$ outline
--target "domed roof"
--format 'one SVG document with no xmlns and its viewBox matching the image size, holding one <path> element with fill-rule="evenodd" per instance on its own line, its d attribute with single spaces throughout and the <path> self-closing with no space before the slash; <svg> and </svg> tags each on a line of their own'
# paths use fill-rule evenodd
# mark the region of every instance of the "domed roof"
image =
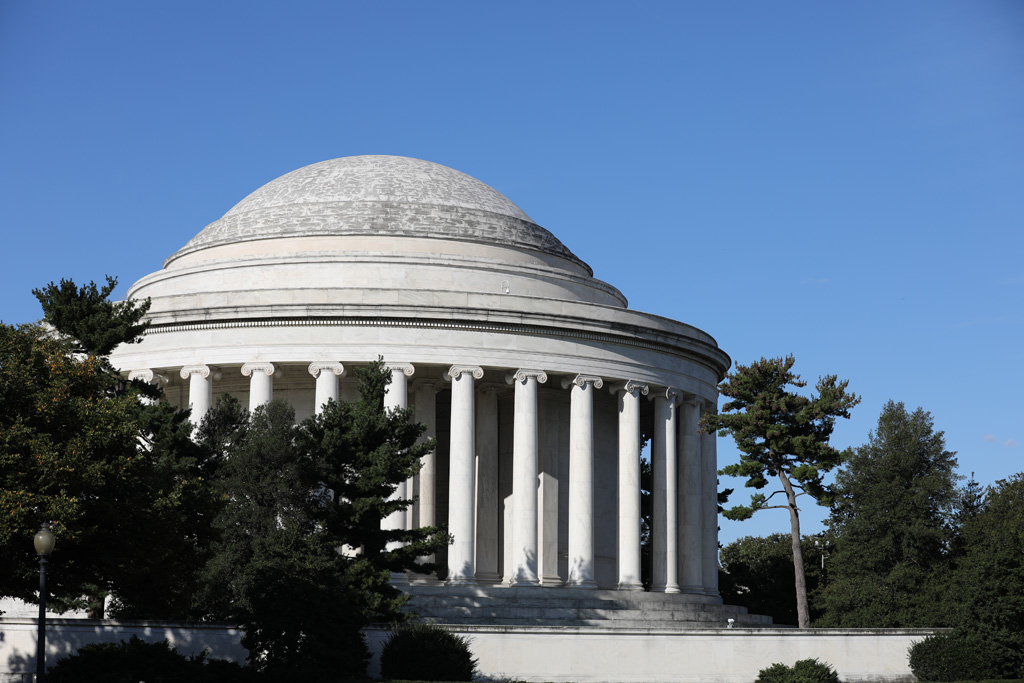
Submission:
<svg viewBox="0 0 1024 683">
<path fill-rule="evenodd" d="M 461 172 L 436 163 L 404 157 L 371 155 L 340 158 L 313 164 L 285 174 L 254 191 L 228 211 L 221 219 L 209 225 L 166 262 L 164 267 L 185 254 L 230 243 L 279 238 L 332 235 L 382 235 L 483 242 L 541 251 L 569 260 L 590 269 L 548 231 L 538 225 L 521 209 L 495 189 Z"/>
<path fill-rule="evenodd" d="M 254 191 L 224 215 L 231 216 L 246 212 L 296 204 L 315 204 L 331 202 L 402 202 L 476 209 L 532 222 L 530 217 L 506 197 L 489 186 L 457 170 L 428 161 L 396 156 L 366 155 L 327 160 L 298 169 L 282 176 Z"/>
</svg>

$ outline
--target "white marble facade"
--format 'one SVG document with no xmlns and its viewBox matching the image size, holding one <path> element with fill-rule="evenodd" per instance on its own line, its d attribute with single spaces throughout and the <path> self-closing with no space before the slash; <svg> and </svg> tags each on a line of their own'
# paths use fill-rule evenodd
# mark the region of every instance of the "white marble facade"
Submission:
<svg viewBox="0 0 1024 683">
<path fill-rule="evenodd" d="M 639 468 L 642 438 L 650 437 L 654 479 L 653 590 L 717 600 L 716 438 L 696 433 L 700 411 L 716 409 L 716 386 L 731 362 L 708 334 L 682 323 L 630 310 L 619 290 L 594 278 L 590 268 L 504 196 L 473 178 L 438 164 L 403 157 L 367 156 L 330 160 L 291 172 L 256 190 L 168 259 L 163 268 L 131 286 L 130 298 L 152 298 L 152 327 L 142 343 L 118 348 L 111 359 L 123 372 L 162 384 L 165 399 L 202 417 L 216 395 L 229 392 L 251 407 L 274 398 L 289 400 L 302 420 L 329 398 L 348 400 L 356 393 L 350 370 L 382 355 L 393 374 L 387 404 L 412 407 L 438 445 L 420 472 L 395 494 L 416 498 L 411 510 L 384 521 L 392 527 L 446 522 L 455 539 L 441 560 L 449 584 L 640 590 Z M 396 582 L 424 580 L 414 575 L 394 577 Z"/>
</svg>

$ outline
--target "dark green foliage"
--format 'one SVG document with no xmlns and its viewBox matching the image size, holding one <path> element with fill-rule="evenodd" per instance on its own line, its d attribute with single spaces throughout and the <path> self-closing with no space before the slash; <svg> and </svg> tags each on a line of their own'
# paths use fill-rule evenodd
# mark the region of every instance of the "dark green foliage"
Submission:
<svg viewBox="0 0 1024 683">
<path fill-rule="evenodd" d="M 388 680 L 445 681 L 472 681 L 477 661 L 472 655 L 468 638 L 453 633 L 439 625 L 420 622 L 411 622 L 396 627 L 385 642 L 381 654 L 381 676 Z"/>
<path fill-rule="evenodd" d="M 839 676 L 830 664 L 813 659 L 804 659 L 796 662 L 791 667 L 781 663 L 773 664 L 761 670 L 755 683 L 839 683 Z"/>
<path fill-rule="evenodd" d="M 785 664 L 779 663 L 775 663 L 759 671 L 758 676 L 755 680 L 755 683 L 788 683 L 791 672 L 791 668 Z"/>
<path fill-rule="evenodd" d="M 707 413 L 702 421 L 703 430 L 718 430 L 720 435 L 732 434 L 741 455 L 740 462 L 720 469 L 720 474 L 747 478 L 746 486 L 760 491 L 769 484 L 769 478 L 777 479 L 781 488 L 770 494 L 754 493 L 749 506 L 737 505 L 723 512 L 728 519 L 745 520 L 761 509 L 786 509 L 790 512 L 791 538 L 799 627 L 808 627 L 810 620 L 803 559 L 801 554 L 798 497 L 806 494 L 820 502 L 828 502 L 829 491 L 822 481 L 824 474 L 842 463 L 843 454 L 828 443 L 838 417 L 848 418 L 850 409 L 860 401 L 858 396 L 846 392 L 848 382 L 838 380 L 835 375 L 821 377 L 816 385 L 817 397 L 810 398 L 788 391 L 789 386 L 801 388 L 807 384 L 791 371 L 796 359 L 788 358 L 762 359 L 748 366 L 738 365 L 719 386 L 719 391 L 730 400 L 723 405 L 721 414 Z M 784 502 L 772 505 L 770 500 L 781 492 Z"/>
<path fill-rule="evenodd" d="M 951 596 L 949 610 L 952 623 L 962 631 L 974 633 L 1005 646 L 1015 652 L 1024 662 L 1024 473 L 1018 473 L 1005 480 L 1001 480 L 988 490 L 980 507 L 964 522 L 961 534 L 963 551 L 956 557 L 945 595 Z"/>
<path fill-rule="evenodd" d="M 823 595 L 826 613 L 820 625 L 846 627 L 927 627 L 949 625 L 945 599 L 938 591 L 948 571 L 947 553 L 953 536 L 949 523 L 956 497 L 955 454 L 946 450 L 942 433 L 934 430 L 931 415 L 920 408 L 910 414 L 902 403 L 887 402 L 868 443 L 857 449 L 836 477 L 834 502 L 828 524 L 836 543 L 830 566 L 834 569 Z"/>
<path fill-rule="evenodd" d="M 176 652 L 166 640 L 156 643 L 147 643 L 134 635 L 129 642 L 92 644 L 81 647 L 75 655 L 61 658 L 56 664 L 48 669 L 47 680 L 57 683 L 136 683 L 141 680 L 150 683 L 247 683 L 253 680 L 251 673 L 234 663 L 221 660 L 209 660 L 204 656 L 189 658 Z"/>
<path fill-rule="evenodd" d="M 798 625 L 794 580 L 793 556 L 789 534 L 778 533 L 765 537 L 743 537 L 724 547 L 720 553 L 721 568 L 719 586 L 723 600 L 728 604 L 746 607 L 752 613 L 772 616 L 775 624 Z M 821 546 L 814 544 L 822 539 L 804 536 L 802 540 L 802 553 L 806 563 L 806 576 L 809 594 L 815 595 L 821 580 Z M 812 608 L 812 617 L 816 616 Z"/>
<path fill-rule="evenodd" d="M 433 444 L 415 444 L 423 426 L 410 423 L 411 410 L 385 412 L 382 402 L 390 376 L 379 362 L 357 371 L 361 399 L 344 403 L 330 402 L 321 413 L 295 426 L 293 410 L 285 403 L 276 400 L 248 415 L 234 399 L 224 398 L 209 412 L 199 432 L 202 444 L 215 459 L 227 458 L 216 481 L 226 504 L 214 524 L 222 537 L 206 570 L 202 601 L 209 616 L 242 624 L 246 630 L 243 643 L 250 651 L 250 661 L 259 669 L 279 676 L 340 677 L 362 674 L 368 654 L 360 629 L 373 621 L 399 621 L 405 617 L 399 610 L 406 597 L 389 583 L 390 573 L 417 569 L 416 558 L 442 549 L 449 538 L 437 529 L 381 530 L 381 520 L 393 511 L 407 508 L 410 500 L 389 500 L 397 485 L 418 470 L 420 458 Z M 388 548 L 391 541 L 404 541 L 405 546 Z M 342 552 L 345 548 L 361 548 L 360 553 Z"/>
<path fill-rule="evenodd" d="M 1024 677 L 1024 661 L 1019 653 L 1001 643 L 979 634 L 959 632 L 931 636 L 913 645 L 909 651 L 909 664 L 915 676 L 922 681 L 975 681 Z"/>
<path fill-rule="evenodd" d="M 108 356 L 118 344 L 139 342 L 150 323 L 144 320 L 150 306 L 150 300 L 138 304 L 132 301 L 112 302 L 107 299 L 117 285 L 117 279 L 107 275 L 106 285 L 99 289 L 93 281 L 79 289 L 73 281 L 62 279 L 59 286 L 51 282 L 45 288 L 32 290 L 43 308 L 45 322 L 73 340 L 76 351 L 95 356 Z"/>
<path fill-rule="evenodd" d="M 43 521 L 49 521 L 57 537 L 50 582 L 53 608 L 88 607 L 93 616 L 102 616 L 103 596 L 116 591 L 126 612 L 145 609 L 150 617 L 186 617 L 191 598 L 187 584 L 202 561 L 213 500 L 205 483 L 206 462 L 188 439 L 187 413 L 162 406 L 147 406 L 139 400 L 159 393 L 142 382 L 125 383 L 103 355 L 118 343 L 136 339 L 146 325 L 139 323 L 148 305 L 106 303 L 112 281 L 100 292 L 93 284 L 79 291 L 70 281 L 38 293 L 58 335 L 37 326 L 12 327 L 0 324 L 0 521 L 0 594 L 32 600 L 37 580 L 30 538 Z"/>
</svg>

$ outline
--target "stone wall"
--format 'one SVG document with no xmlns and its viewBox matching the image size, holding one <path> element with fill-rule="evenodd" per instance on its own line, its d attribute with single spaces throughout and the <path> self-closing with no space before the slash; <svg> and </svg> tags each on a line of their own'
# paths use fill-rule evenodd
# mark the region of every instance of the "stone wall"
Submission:
<svg viewBox="0 0 1024 683">
<path fill-rule="evenodd" d="M 815 658 L 835 666 L 843 683 L 915 681 L 906 660 L 909 646 L 937 630 L 862 630 L 730 629 L 675 631 L 665 630 L 628 630 L 601 628 L 481 627 L 452 627 L 453 631 L 469 637 L 483 679 L 588 683 L 752 683 L 759 670 L 775 662 L 791 664 L 800 659 Z M 367 631 L 369 644 L 375 654 L 369 673 L 379 675 L 378 654 L 388 631 L 381 629 Z"/>
</svg>

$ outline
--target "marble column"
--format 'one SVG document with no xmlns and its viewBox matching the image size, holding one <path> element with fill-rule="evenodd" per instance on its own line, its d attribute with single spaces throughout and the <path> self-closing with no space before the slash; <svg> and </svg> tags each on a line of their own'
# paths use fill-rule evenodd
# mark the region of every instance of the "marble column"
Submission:
<svg viewBox="0 0 1024 683">
<path fill-rule="evenodd" d="M 652 592 L 679 593 L 677 569 L 677 414 L 676 406 L 681 393 L 670 388 L 654 397 L 655 409 L 651 451 L 652 465 L 652 521 L 651 525 L 652 557 Z"/>
<path fill-rule="evenodd" d="M 679 571 L 682 593 L 703 594 L 703 521 L 701 446 L 701 436 L 699 432 L 700 403 L 696 396 L 686 395 L 680 407 L 680 434 L 681 456 L 679 462 Z"/>
<path fill-rule="evenodd" d="M 593 391 L 603 387 L 602 377 L 578 375 L 574 379 L 563 379 L 563 389 L 571 386 L 570 407 L 569 511 L 568 528 L 568 570 L 567 587 L 596 588 L 595 574 L 594 527 L 594 424 Z"/>
<path fill-rule="evenodd" d="M 320 414 L 329 400 L 339 401 L 339 378 L 345 375 L 345 369 L 342 363 L 331 361 L 315 361 L 308 366 L 308 371 L 316 380 L 314 408 L 316 414 Z"/>
<path fill-rule="evenodd" d="M 703 510 L 702 552 L 703 558 L 703 586 L 705 595 L 718 597 L 718 510 L 717 493 L 718 489 L 717 472 L 717 434 L 712 431 L 701 435 L 701 470 Z M 703 410 L 712 413 L 718 411 L 715 403 L 705 400 Z"/>
<path fill-rule="evenodd" d="M 272 390 L 275 367 L 271 362 L 255 361 L 243 365 L 240 372 L 250 379 L 249 411 L 253 411 L 259 406 L 268 403 L 272 400 Z"/>
<path fill-rule="evenodd" d="M 386 412 L 391 412 L 405 409 L 408 405 L 408 389 L 407 378 L 414 374 L 414 367 L 409 364 L 385 364 L 385 368 L 389 371 L 391 380 L 385 391 L 384 402 L 384 408 Z M 381 530 L 401 531 L 406 529 L 407 515 L 406 509 L 402 508 L 394 511 L 381 521 Z M 406 500 L 408 496 L 407 480 L 398 483 L 392 494 L 388 497 L 388 501 Z M 391 573 L 391 580 L 392 584 L 408 584 L 408 578 L 405 573 Z M 405 545 L 400 541 L 388 541 L 387 550 L 392 551 Z"/>
<path fill-rule="evenodd" d="M 546 382 L 548 376 L 542 371 L 521 369 L 507 376 L 507 382 L 515 384 L 513 439 L 513 504 L 512 527 L 512 574 L 509 578 L 510 585 L 529 586 L 539 585 L 538 562 L 538 488 L 539 474 L 538 459 L 539 455 L 538 422 L 538 384 Z"/>
<path fill-rule="evenodd" d="M 475 584 L 475 390 L 474 381 L 483 378 L 483 369 L 477 366 L 451 366 L 447 373 L 452 382 L 449 481 L 449 531 L 455 539 L 448 550 L 448 585 Z"/>
<path fill-rule="evenodd" d="M 618 590 L 642 590 L 640 544 L 640 457 L 641 445 L 640 422 L 640 396 L 649 394 L 649 386 L 630 379 L 617 389 L 619 406 L 618 475 L 618 542 L 617 546 L 618 568 Z"/>
<path fill-rule="evenodd" d="M 189 380 L 189 406 L 191 411 L 190 420 L 197 428 L 209 410 L 212 403 L 212 393 L 211 368 L 207 365 L 186 365 L 180 371 L 180 378 Z"/>
<path fill-rule="evenodd" d="M 436 451 L 431 451 L 422 458 L 422 466 L 415 480 L 414 496 L 416 494 L 415 516 L 410 524 L 410 528 L 429 527 L 436 525 L 436 480 L 437 474 Z M 439 382 L 423 380 L 415 382 L 414 389 L 415 396 L 414 421 L 427 427 L 419 440 L 421 442 L 436 438 L 437 432 L 436 403 L 436 394 L 440 387 Z M 434 555 L 424 558 L 424 562 L 433 562 Z"/>
<path fill-rule="evenodd" d="M 500 581 L 498 542 L 499 507 L 498 456 L 498 386 L 482 386 L 477 396 L 476 427 L 475 433 L 476 443 L 476 580 L 482 583 L 496 583 Z"/>
</svg>

